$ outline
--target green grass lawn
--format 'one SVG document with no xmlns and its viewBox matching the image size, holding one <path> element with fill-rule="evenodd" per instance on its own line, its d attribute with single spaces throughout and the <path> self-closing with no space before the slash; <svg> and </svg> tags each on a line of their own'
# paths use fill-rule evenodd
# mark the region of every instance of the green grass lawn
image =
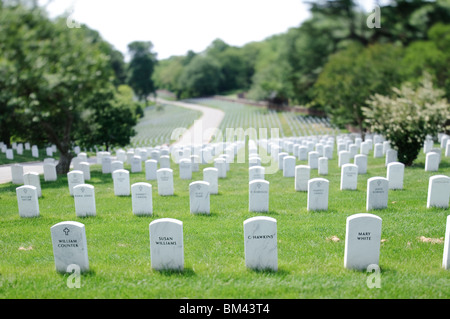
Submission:
<svg viewBox="0 0 450 319">
<path fill-rule="evenodd" d="M 46 151 L 44 147 L 39 150 L 39 157 L 37 158 L 33 157 L 32 154 L 31 150 L 23 150 L 23 154 L 22 155 L 18 155 L 15 149 L 13 152 L 14 152 L 14 159 L 11 160 L 6 158 L 6 154 L 0 152 L 0 165 L 9 164 L 19 163 L 30 162 L 42 162 L 44 159 L 50 157 L 46 155 Z M 57 159 L 59 158 L 59 152 L 53 153 L 52 158 Z"/>
<path fill-rule="evenodd" d="M 374 158 L 370 153 L 367 174 L 358 176 L 358 191 L 339 191 L 340 173 L 336 154 L 329 164 L 330 195 L 328 211 L 310 212 L 306 211 L 307 193 L 294 191 L 294 178 L 284 178 L 281 171 L 265 177 L 270 183 L 270 212 L 266 214 L 248 213 L 248 163 L 232 164 L 226 179 L 219 179 L 219 195 L 211 195 L 211 215 L 190 215 L 188 183 L 202 179 L 202 169 L 210 165 L 200 165 L 200 172 L 193 172 L 193 180 L 180 180 L 177 166 L 172 163 L 174 170 L 175 196 L 163 197 L 158 196 L 156 181 L 149 181 L 153 186 L 153 216 L 139 217 L 132 215 L 131 197 L 114 197 L 111 174 L 102 174 L 99 164 L 92 166 L 92 179 L 88 183 L 95 186 L 97 217 L 76 218 L 73 198 L 69 194 L 66 177 L 60 176 L 58 182 L 46 182 L 41 178 L 43 197 L 39 199 L 40 217 L 28 219 L 19 218 L 15 189 L 18 185 L 6 184 L 0 185 L 0 250 L 0 298 L 203 298 L 269 298 L 394 298 L 437 298 L 448 299 L 450 295 L 450 272 L 442 269 L 443 243 L 422 242 L 418 237 L 443 238 L 449 209 L 426 209 L 428 177 L 438 174 L 450 175 L 450 158 L 442 157 L 439 173 L 424 172 L 424 157 L 422 153 L 414 166 L 405 170 L 404 190 L 389 191 L 388 209 L 372 211 L 383 219 L 380 260 L 381 276 L 381 288 L 369 288 L 367 283 L 370 273 L 363 271 L 351 271 L 343 268 L 346 218 L 353 214 L 365 212 L 366 182 L 370 176 L 387 176 L 383 158 Z M 56 273 L 51 242 L 50 227 L 59 222 L 69 220 L 85 223 L 91 272 L 81 275 L 81 289 L 67 287 L 68 274 Z M 255 271 L 245 268 L 243 221 L 257 215 L 271 216 L 277 220 L 278 240 L 278 272 Z M 185 265 L 184 272 L 154 271 L 151 267 L 149 240 L 149 222 L 165 217 L 183 220 Z M 131 183 L 145 181 L 145 173 L 131 173 Z M 312 170 L 311 178 L 318 177 L 317 170 Z M 329 240 L 335 235 L 340 241 Z M 297 165 L 306 163 L 297 160 Z"/>
</svg>

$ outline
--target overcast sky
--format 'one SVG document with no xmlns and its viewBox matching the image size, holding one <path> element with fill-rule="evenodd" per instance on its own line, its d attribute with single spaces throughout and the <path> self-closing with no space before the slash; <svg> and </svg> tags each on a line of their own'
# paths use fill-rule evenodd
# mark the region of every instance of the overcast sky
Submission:
<svg viewBox="0 0 450 319">
<path fill-rule="evenodd" d="M 47 10 L 52 17 L 68 12 L 74 21 L 83 23 L 100 32 L 103 38 L 110 43 L 117 49 L 126 54 L 128 44 L 133 41 L 151 41 L 154 46 L 153 51 L 157 53 L 158 59 L 164 59 L 174 55 L 185 55 L 189 49 L 199 53 L 206 49 L 214 39 L 220 38 L 228 44 L 236 46 L 241 46 L 253 41 L 260 41 L 272 35 L 286 32 L 289 28 L 298 26 L 309 17 L 308 7 L 300 0 L 147 0 L 53 0 L 38 0 L 41 5 L 47 4 Z M 374 0 L 358 0 L 359 4 L 368 11 L 372 9 Z"/>
</svg>

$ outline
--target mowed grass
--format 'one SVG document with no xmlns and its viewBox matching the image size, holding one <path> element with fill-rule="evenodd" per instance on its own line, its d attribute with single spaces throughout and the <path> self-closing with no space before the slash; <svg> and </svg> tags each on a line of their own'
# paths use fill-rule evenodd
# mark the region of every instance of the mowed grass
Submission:
<svg viewBox="0 0 450 319">
<path fill-rule="evenodd" d="M 391 298 L 398 299 L 423 298 L 450 298 L 450 272 L 441 268 L 444 244 L 421 241 L 419 236 L 443 240 L 448 209 L 426 208 L 428 181 L 430 176 L 450 173 L 450 158 L 442 157 L 439 172 L 425 172 L 423 153 L 413 166 L 405 169 L 404 190 L 390 191 L 388 208 L 371 212 L 383 218 L 380 263 L 381 288 L 369 288 L 367 282 L 371 274 L 365 271 L 353 271 L 343 268 L 346 218 L 353 214 L 365 212 L 367 178 L 375 176 L 387 176 L 383 158 L 373 158 L 373 153 L 369 155 L 368 174 L 358 176 L 358 191 L 339 191 L 340 173 L 335 152 L 333 160 L 329 161 L 329 175 L 325 177 L 330 181 L 329 211 L 307 212 L 307 193 L 294 190 L 294 178 L 283 177 L 281 171 L 265 176 L 270 183 L 270 212 L 266 214 L 248 213 L 248 163 L 232 163 L 226 179 L 219 179 L 219 195 L 211 195 L 211 215 L 192 215 L 189 211 L 189 182 L 202 179 L 202 169 L 211 165 L 200 165 L 200 172 L 194 172 L 192 180 L 180 180 L 178 166 L 173 163 L 175 188 L 175 196 L 162 197 L 157 194 L 157 181 L 147 181 L 153 185 L 153 216 L 139 217 L 132 214 L 131 197 L 114 197 L 113 184 L 110 174 L 102 174 L 99 164 L 92 166 L 92 178 L 88 183 L 95 186 L 97 217 L 76 218 L 73 198 L 69 194 L 66 177 L 60 176 L 58 182 L 44 182 L 41 177 L 43 197 L 39 199 L 40 217 L 28 219 L 19 218 L 15 189 L 18 185 L 6 184 L 0 185 L 0 250 L 0 298 L 190 298 L 201 299 L 218 298 L 285 299 L 308 298 Z M 68 288 L 69 274 L 59 274 L 55 270 L 49 227 L 59 222 L 70 220 L 85 223 L 91 271 L 81 275 L 81 288 Z M 277 219 L 278 241 L 278 272 L 256 271 L 245 268 L 243 221 L 259 214 Z M 149 222 L 164 217 L 175 218 L 183 221 L 185 265 L 184 272 L 156 271 L 151 268 L 149 237 Z M 145 173 L 131 173 L 131 183 L 145 181 Z M 317 170 L 312 170 L 310 178 L 319 177 Z M 340 241 L 329 240 L 335 235 Z M 307 164 L 303 160 L 296 164 Z"/>
</svg>

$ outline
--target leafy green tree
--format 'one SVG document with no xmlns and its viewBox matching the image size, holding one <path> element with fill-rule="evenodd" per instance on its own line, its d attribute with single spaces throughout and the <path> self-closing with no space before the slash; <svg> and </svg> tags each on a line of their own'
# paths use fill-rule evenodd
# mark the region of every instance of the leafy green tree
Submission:
<svg viewBox="0 0 450 319">
<path fill-rule="evenodd" d="M 7 89 L 7 94 L 0 94 L 2 109 L 5 105 L 7 114 L 2 114 L 2 125 L 17 138 L 40 145 L 55 144 L 60 154 L 57 172 L 61 174 L 68 172 L 71 159 L 75 155 L 72 151 L 74 145 L 84 138 L 80 134 L 86 128 L 89 118 L 100 111 L 115 107 L 118 102 L 115 95 L 114 76 L 109 57 L 105 52 L 105 44 L 103 40 L 93 36 L 94 32 L 86 27 L 76 28 L 68 28 L 64 17 L 52 21 L 47 17 L 46 12 L 35 6 L 27 7 L 20 5 L 3 6 L 0 10 L 0 71 L 7 79 L 0 79 L 1 86 Z M 94 134 L 100 125 L 96 124 L 89 127 L 89 133 Z M 3 121 L 7 115 L 12 117 L 11 121 Z"/>
<path fill-rule="evenodd" d="M 151 93 L 156 94 L 156 91 L 152 76 L 155 66 L 157 62 L 156 57 L 156 53 L 152 53 L 153 44 L 149 41 L 146 42 L 142 41 L 136 41 L 129 44 L 128 48 L 131 58 L 128 68 L 129 74 L 128 83 L 138 97 L 140 101 L 147 103 L 147 98 Z"/>
<path fill-rule="evenodd" d="M 181 97 L 193 97 L 213 95 L 218 92 L 219 87 L 222 76 L 219 63 L 209 56 L 197 55 L 192 60 L 183 70 L 178 80 L 179 86 L 183 93 Z"/>
<path fill-rule="evenodd" d="M 348 124 L 358 127 L 364 136 L 365 126 L 364 115 L 362 111 L 362 107 L 367 106 L 366 102 L 369 97 L 374 94 L 387 94 L 392 86 L 398 85 L 401 81 L 401 78 L 397 61 L 402 55 L 403 49 L 398 46 L 390 44 L 380 44 L 372 45 L 366 48 L 357 43 L 353 43 L 343 50 L 339 51 L 331 56 L 328 61 L 314 86 L 317 103 L 320 103 L 330 116 L 333 122 L 341 127 Z"/>
<path fill-rule="evenodd" d="M 433 88 L 433 84 L 429 75 L 425 75 L 418 87 L 414 87 L 411 83 L 406 83 L 402 85 L 400 89 L 393 88 L 393 96 L 387 96 L 379 94 L 375 94 L 367 101 L 368 107 L 364 107 L 363 111 L 371 131 L 382 134 L 389 140 L 394 149 L 398 151 L 398 160 L 408 166 L 412 165 L 414 160 L 416 159 L 422 147 L 427 135 L 435 136 L 440 132 L 445 129 L 445 123 L 446 119 L 450 118 L 450 106 L 444 96 L 444 90 Z"/>
</svg>

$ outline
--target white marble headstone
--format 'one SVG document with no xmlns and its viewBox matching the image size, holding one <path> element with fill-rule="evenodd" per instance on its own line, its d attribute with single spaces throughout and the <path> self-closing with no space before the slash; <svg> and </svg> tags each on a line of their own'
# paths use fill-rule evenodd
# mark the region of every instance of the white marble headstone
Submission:
<svg viewBox="0 0 450 319">
<path fill-rule="evenodd" d="M 36 189 L 38 197 L 41 197 L 42 195 L 41 185 L 40 180 L 40 175 L 36 172 L 28 172 L 23 174 L 24 185 L 31 185 L 36 187 Z"/>
<path fill-rule="evenodd" d="M 157 169 L 157 164 L 158 162 L 154 159 L 150 159 L 145 161 L 145 166 L 146 180 L 156 180 L 157 178 L 157 174 L 156 174 L 158 167 Z"/>
<path fill-rule="evenodd" d="M 89 263 L 85 228 L 84 224 L 72 221 L 66 221 L 53 225 L 51 228 L 51 235 L 54 255 L 55 267 L 58 272 L 66 272 L 68 266 L 74 264 L 78 266 L 82 272 L 85 271 L 89 271 Z"/>
<path fill-rule="evenodd" d="M 18 205 L 19 213 L 19 217 L 39 217 L 39 205 L 36 186 L 29 185 L 25 185 L 16 188 L 16 193 Z"/>
<path fill-rule="evenodd" d="M 354 164 L 357 165 L 358 169 L 358 174 L 366 174 L 367 172 L 367 165 L 368 159 L 367 155 L 361 154 L 356 154 L 354 158 Z"/>
<path fill-rule="evenodd" d="M 374 147 L 374 158 L 382 158 L 384 154 L 383 151 L 383 144 L 381 143 L 376 143 Z"/>
<path fill-rule="evenodd" d="M 79 165 L 79 169 L 83 172 L 84 178 L 85 181 L 89 181 L 91 179 L 90 164 L 87 162 L 80 162 Z"/>
<path fill-rule="evenodd" d="M 244 228 L 244 237 L 245 263 L 247 268 L 258 270 L 270 270 L 277 271 L 278 267 L 277 238 L 277 222 L 274 218 L 261 216 L 246 219 L 243 224 Z"/>
<path fill-rule="evenodd" d="M 404 171 L 405 166 L 403 163 L 397 162 L 393 162 L 388 164 L 387 169 L 387 178 L 389 182 L 389 189 L 403 189 Z"/>
<path fill-rule="evenodd" d="M 295 175 L 295 170 L 296 158 L 293 156 L 285 156 L 283 159 L 283 176 L 286 177 L 294 177 Z"/>
<path fill-rule="evenodd" d="M 56 181 L 57 179 L 57 177 L 56 164 L 52 163 L 44 163 L 43 166 L 44 176 L 44 180 L 47 181 Z"/>
<path fill-rule="evenodd" d="M 358 172 L 358 166 L 354 164 L 344 164 L 341 168 L 341 178 L 340 189 L 343 190 L 356 190 L 357 188 Z"/>
<path fill-rule="evenodd" d="M 151 267 L 156 270 L 175 270 L 180 271 L 184 269 L 184 257 L 183 234 L 183 225 L 182 221 L 170 218 L 162 218 L 153 221 L 149 224 L 150 240 Z"/>
<path fill-rule="evenodd" d="M 367 180 L 367 186 L 366 209 L 367 211 L 375 209 L 382 209 L 387 208 L 388 200 L 388 194 L 389 182 L 387 178 L 381 177 L 372 177 Z"/>
<path fill-rule="evenodd" d="M 310 172 L 311 170 L 309 166 L 305 165 L 297 165 L 295 169 L 295 190 L 298 191 L 307 191 L 308 189 L 308 182 L 310 178 Z"/>
<path fill-rule="evenodd" d="M 429 151 L 426 155 L 425 167 L 425 171 L 438 171 L 439 167 L 439 154 Z"/>
<path fill-rule="evenodd" d="M 112 160 L 110 156 L 106 155 L 103 155 L 101 159 L 102 171 L 103 174 L 111 173 L 112 172 L 111 168 L 111 164 Z"/>
<path fill-rule="evenodd" d="M 249 168 L 249 182 L 250 182 L 256 179 L 260 179 L 264 180 L 265 178 L 265 168 L 262 166 L 253 166 Z"/>
<path fill-rule="evenodd" d="M 82 184 L 74 186 L 73 190 L 73 194 L 75 205 L 75 209 L 77 217 L 81 217 L 94 216 L 96 215 L 96 210 L 95 193 L 94 186 L 86 184 Z"/>
<path fill-rule="evenodd" d="M 316 151 L 312 151 L 308 153 L 308 165 L 310 168 L 311 169 L 318 169 L 318 165 L 319 153 Z"/>
<path fill-rule="evenodd" d="M 116 160 L 111 162 L 111 173 L 112 173 L 116 170 L 120 169 L 124 169 L 124 165 L 123 161 L 119 160 Z"/>
<path fill-rule="evenodd" d="M 187 180 L 193 179 L 192 178 L 192 164 L 190 159 L 186 159 L 182 158 L 184 159 L 180 159 L 179 164 L 179 175 L 180 179 Z"/>
<path fill-rule="evenodd" d="M 68 184 L 70 195 L 73 196 L 73 189 L 76 185 L 85 184 L 84 176 L 83 172 L 78 170 L 75 170 L 68 173 L 67 174 Z"/>
<path fill-rule="evenodd" d="M 226 178 L 227 174 L 226 165 L 225 159 L 223 158 L 217 158 L 215 159 L 214 160 L 214 167 L 218 169 L 218 177 L 221 178 Z"/>
<path fill-rule="evenodd" d="M 160 168 L 170 168 L 170 156 L 166 155 L 161 155 L 163 156 L 160 156 L 159 160 Z"/>
<path fill-rule="evenodd" d="M 174 194 L 173 174 L 173 170 L 168 168 L 165 168 L 157 170 L 157 180 L 158 194 L 161 196 L 169 196 Z"/>
<path fill-rule="evenodd" d="M 324 175 L 324 176 L 328 175 L 328 158 L 326 157 L 320 157 L 318 160 L 318 174 L 320 175 Z"/>
<path fill-rule="evenodd" d="M 249 183 L 249 212 L 269 212 L 269 182 L 265 180 L 254 180 Z"/>
<path fill-rule="evenodd" d="M 190 204 L 190 214 L 210 214 L 210 186 L 208 182 L 202 181 L 197 181 L 189 184 Z"/>
<path fill-rule="evenodd" d="M 444 244 L 443 262 L 442 267 L 447 270 L 449 270 L 450 268 L 450 215 L 447 216 L 445 235 Z"/>
<path fill-rule="evenodd" d="M 299 161 L 304 161 L 308 160 L 308 150 L 306 146 L 300 146 L 298 149 L 297 157 Z"/>
<path fill-rule="evenodd" d="M 376 215 L 365 213 L 360 213 L 347 217 L 346 226 L 345 248 L 344 257 L 344 267 L 348 269 L 362 270 L 366 270 L 369 265 L 379 265 L 382 219 Z"/>
<path fill-rule="evenodd" d="M 209 183 L 210 190 L 210 194 L 218 194 L 218 169 L 213 167 L 208 167 L 203 169 L 203 179 L 204 181 Z"/>
<path fill-rule="evenodd" d="M 148 183 L 143 182 L 139 182 L 132 185 L 131 184 L 132 206 L 132 210 L 134 215 L 152 215 L 153 213 L 152 189 L 152 185 Z"/>
<path fill-rule="evenodd" d="M 350 163 L 350 152 L 348 151 L 340 151 L 338 154 L 338 167 L 342 167 L 342 165 Z"/>
<path fill-rule="evenodd" d="M 392 149 L 388 149 L 387 151 L 386 149 L 385 165 L 386 167 L 389 163 L 393 162 L 397 162 L 398 160 L 398 152 L 396 150 Z"/>
<path fill-rule="evenodd" d="M 427 208 L 435 207 L 444 208 L 449 208 L 450 188 L 450 177 L 443 175 L 436 175 L 429 178 L 429 182 L 427 200 Z"/>
<path fill-rule="evenodd" d="M 114 194 L 117 196 L 129 196 L 130 194 L 130 181 L 129 170 L 120 169 L 119 170 L 115 170 L 112 174 L 113 181 L 114 187 Z"/>
<path fill-rule="evenodd" d="M 14 184 L 24 184 L 24 177 L 23 179 L 24 171 L 23 166 L 20 164 L 15 164 L 11 166 L 11 170 L 12 182 Z"/>
<path fill-rule="evenodd" d="M 142 172 L 142 160 L 141 156 L 137 155 L 134 155 L 131 160 L 131 173 L 135 173 Z"/>
<path fill-rule="evenodd" d="M 308 181 L 307 211 L 324 210 L 328 210 L 328 204 L 329 184 L 329 180 L 322 178 L 313 178 Z"/>
</svg>

